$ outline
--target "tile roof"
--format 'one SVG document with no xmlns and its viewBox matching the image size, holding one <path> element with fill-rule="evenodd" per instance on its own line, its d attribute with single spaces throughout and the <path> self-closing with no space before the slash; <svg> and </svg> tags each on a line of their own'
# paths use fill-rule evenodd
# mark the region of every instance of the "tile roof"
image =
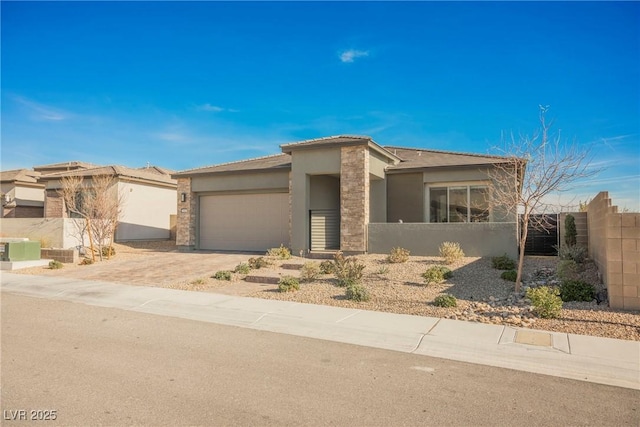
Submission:
<svg viewBox="0 0 640 427">
<path fill-rule="evenodd" d="M 287 143 L 281 145 L 283 152 L 288 153 L 293 148 L 301 148 L 315 146 L 334 145 L 352 143 L 373 142 L 372 137 L 361 135 L 339 135 L 333 136 L 312 139 L 298 142 Z"/>
<path fill-rule="evenodd" d="M 253 171 L 284 170 L 291 169 L 291 156 L 288 154 L 278 154 L 243 160 L 202 167 L 181 171 L 173 174 L 172 177 L 183 176 L 190 176 L 202 174 L 228 172 Z"/>
<path fill-rule="evenodd" d="M 508 157 L 475 154 L 434 150 L 385 146 L 384 148 L 399 157 L 402 161 L 398 164 L 393 166 L 389 166 L 389 170 L 397 170 L 419 168 L 424 168 L 450 166 L 471 166 L 504 163 L 509 161 Z"/>
<path fill-rule="evenodd" d="M 78 161 L 68 161 L 70 162 L 65 162 L 35 166 L 32 168 L 36 171 L 48 173 L 46 172 L 50 170 L 63 169 L 71 170 L 82 169 L 86 169 L 93 168 L 99 166 L 94 164 Z"/>
<path fill-rule="evenodd" d="M 0 181 L 5 182 L 16 182 L 33 183 L 37 183 L 38 179 L 41 175 L 40 172 L 33 171 L 29 169 L 16 169 L 18 170 L 0 171 Z"/>
<path fill-rule="evenodd" d="M 145 170 L 129 168 L 129 167 L 114 165 L 108 166 L 100 166 L 87 169 L 80 169 L 60 172 L 44 175 L 39 179 L 44 180 L 53 180 L 67 176 L 78 176 L 87 177 L 99 175 L 115 175 L 121 177 L 126 177 L 161 183 L 175 185 L 177 182 L 168 175 L 161 174 Z"/>
</svg>

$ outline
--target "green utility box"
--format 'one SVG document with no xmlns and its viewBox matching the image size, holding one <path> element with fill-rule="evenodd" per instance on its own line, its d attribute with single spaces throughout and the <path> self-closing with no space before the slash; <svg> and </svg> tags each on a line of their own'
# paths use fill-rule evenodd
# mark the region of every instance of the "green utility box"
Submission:
<svg viewBox="0 0 640 427">
<path fill-rule="evenodd" d="M 18 261 L 40 260 L 41 246 L 40 242 L 32 241 L 17 241 L 15 242 L 0 242 L 0 259 L 3 261 L 9 261 L 13 262 Z"/>
</svg>

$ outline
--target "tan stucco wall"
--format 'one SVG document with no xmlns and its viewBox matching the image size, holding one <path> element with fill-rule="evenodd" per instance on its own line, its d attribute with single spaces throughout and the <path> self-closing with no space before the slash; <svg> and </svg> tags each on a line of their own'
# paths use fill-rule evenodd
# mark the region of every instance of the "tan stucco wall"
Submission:
<svg viewBox="0 0 640 427">
<path fill-rule="evenodd" d="M 372 179 L 370 181 L 370 198 L 369 207 L 370 213 L 369 222 L 387 222 L 387 184 L 386 180 L 380 179 Z"/>
<path fill-rule="evenodd" d="M 423 182 L 423 173 L 419 172 L 415 173 L 391 174 L 387 175 L 387 222 L 397 222 L 400 220 L 407 223 L 425 221 L 424 212 L 424 198 L 425 188 Z"/>
<path fill-rule="evenodd" d="M 340 209 L 340 182 L 339 178 L 325 175 L 314 175 L 309 177 L 310 183 L 310 193 L 309 210 L 328 209 Z"/>
<path fill-rule="evenodd" d="M 79 231 L 81 229 L 77 225 L 83 224 L 83 220 L 79 220 L 63 218 L 9 218 L 0 220 L 0 229 L 3 237 L 25 237 L 36 241 L 41 240 L 44 246 L 49 246 L 53 248 L 61 248 L 66 249 L 75 247 L 82 244 Z M 88 237 L 85 236 L 85 243 L 88 247 Z"/>
<path fill-rule="evenodd" d="M 18 185 L 15 189 L 13 196 L 19 204 L 17 205 L 28 206 L 38 206 L 40 207 L 44 206 L 44 196 L 45 192 L 43 187 L 36 187 L 38 188 L 22 186 Z"/>
<path fill-rule="evenodd" d="M 288 169 L 284 171 L 240 174 L 232 174 L 224 175 L 220 174 L 205 176 L 197 176 L 192 178 L 192 191 L 197 193 L 212 192 L 237 192 L 275 189 L 276 190 L 288 189 Z"/>
<path fill-rule="evenodd" d="M 380 154 L 373 150 L 369 150 L 369 173 L 374 177 L 384 179 L 386 175 L 386 168 L 389 164 L 387 159 Z"/>
<path fill-rule="evenodd" d="M 607 286 L 610 307 L 631 310 L 640 310 L 640 213 L 618 213 L 618 208 L 612 204 L 607 192 L 601 192 L 587 205 L 587 214 L 589 245 L 589 255 L 595 262 L 604 282 Z"/>
<path fill-rule="evenodd" d="M 131 240 L 170 239 L 170 216 L 176 213 L 176 190 L 167 188 L 120 181 L 118 185 L 118 190 L 123 196 L 123 204 L 116 235 L 116 241 Z"/>
</svg>

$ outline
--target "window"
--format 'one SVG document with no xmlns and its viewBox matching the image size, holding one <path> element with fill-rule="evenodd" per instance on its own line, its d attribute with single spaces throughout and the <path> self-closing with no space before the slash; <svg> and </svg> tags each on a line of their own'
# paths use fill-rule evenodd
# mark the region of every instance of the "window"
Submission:
<svg viewBox="0 0 640 427">
<path fill-rule="evenodd" d="M 461 186 L 437 187 L 429 187 L 430 222 L 435 223 L 481 222 L 489 222 L 489 206 L 488 201 L 489 191 L 487 186 L 479 185 L 459 185 Z"/>
</svg>

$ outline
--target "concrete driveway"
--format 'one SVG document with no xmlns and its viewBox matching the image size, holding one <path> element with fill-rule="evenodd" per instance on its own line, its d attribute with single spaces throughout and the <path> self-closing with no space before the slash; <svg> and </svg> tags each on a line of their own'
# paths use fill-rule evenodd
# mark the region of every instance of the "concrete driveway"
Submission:
<svg viewBox="0 0 640 427">
<path fill-rule="evenodd" d="M 46 272 L 65 277 L 88 280 L 98 280 L 141 285 L 162 286 L 174 283 L 209 277 L 219 270 L 233 270 L 237 264 L 244 262 L 257 255 L 248 253 L 226 253 L 203 251 L 187 252 L 169 251 L 142 251 L 140 252 L 116 255 L 113 259 L 85 266 L 66 265 L 62 270 L 42 270 Z"/>
</svg>

